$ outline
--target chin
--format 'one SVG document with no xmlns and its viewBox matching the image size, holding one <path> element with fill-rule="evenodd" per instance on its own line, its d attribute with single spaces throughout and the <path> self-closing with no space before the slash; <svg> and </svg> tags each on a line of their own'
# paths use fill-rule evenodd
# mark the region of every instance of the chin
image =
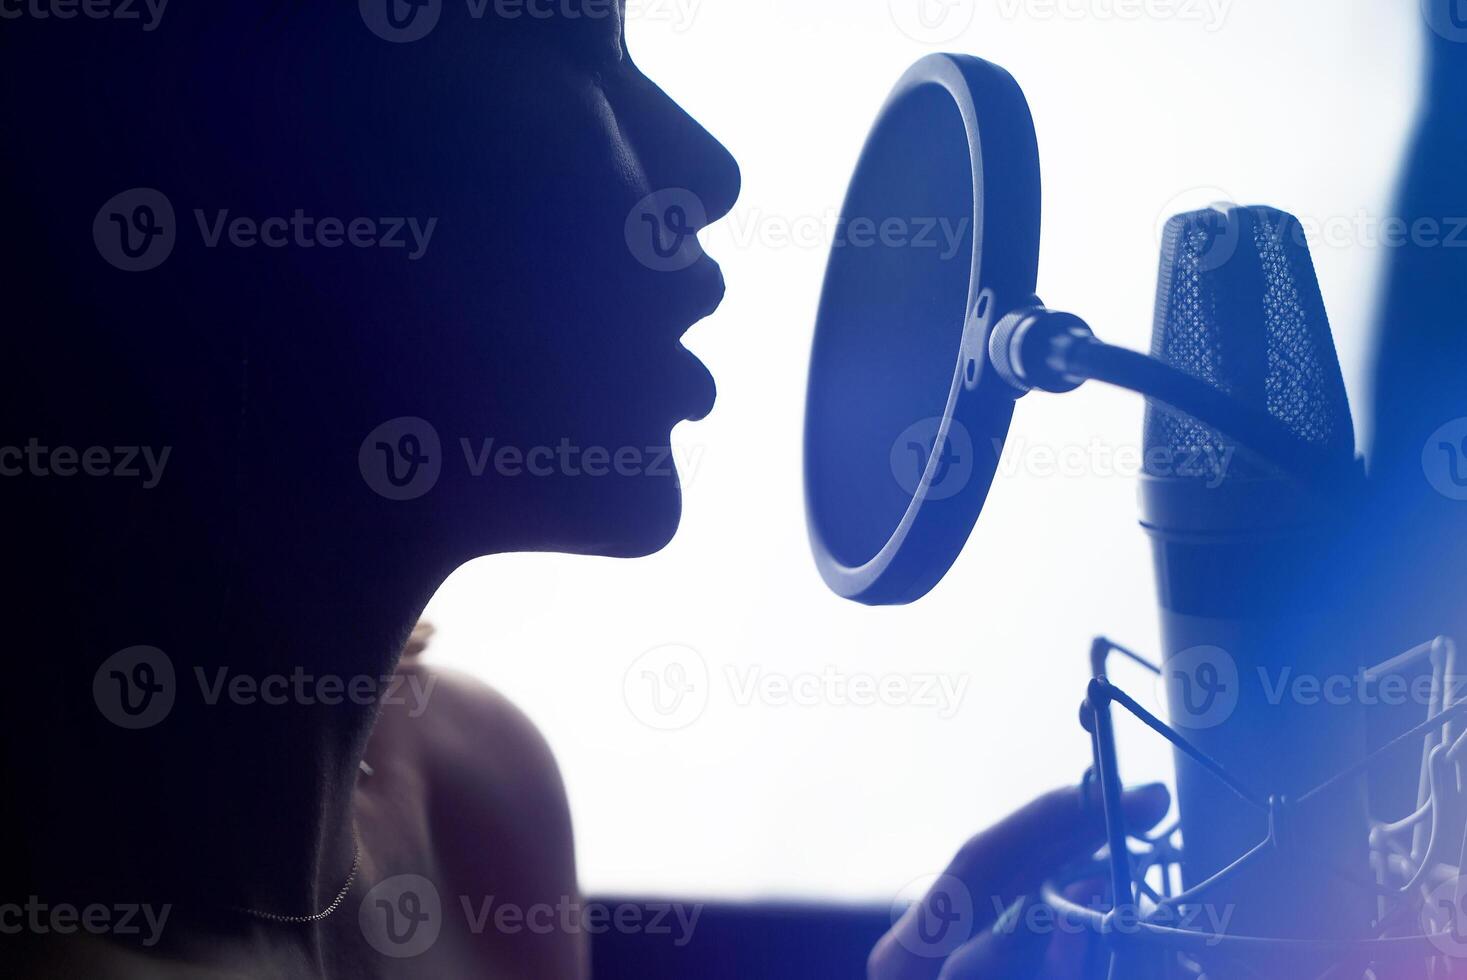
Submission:
<svg viewBox="0 0 1467 980">
<path fill-rule="evenodd" d="M 682 516 L 682 493 L 677 475 L 660 478 L 634 477 L 563 479 L 536 487 L 536 492 L 514 500 L 501 500 L 485 511 L 483 499 L 472 501 L 474 514 L 449 523 L 459 530 L 453 535 L 456 558 L 460 563 L 488 555 L 510 552 L 540 552 L 614 558 L 637 558 L 657 553 L 667 546 L 678 531 Z M 471 526 L 476 530 L 469 534 L 462 533 Z"/>
<path fill-rule="evenodd" d="M 680 527 L 683 511 L 683 481 L 693 474 L 678 471 L 685 462 L 678 457 L 672 433 L 677 421 L 670 413 L 647 424 L 604 429 L 585 437 L 585 445 L 634 447 L 639 450 L 623 472 L 615 465 L 603 475 L 582 475 L 556 479 L 553 496 L 546 502 L 554 511 L 546 514 L 544 527 L 561 539 L 543 550 L 616 558 L 644 557 L 662 551 L 673 539 Z"/>
<path fill-rule="evenodd" d="M 503 552 L 543 552 L 619 558 L 643 557 L 663 550 L 677 534 L 683 514 L 682 481 L 691 474 L 677 472 L 679 460 L 672 445 L 671 428 L 660 421 L 647 426 L 609 426 L 568 440 L 574 446 L 649 447 L 620 464 L 615 449 L 591 462 L 588 454 L 574 456 L 557 472 L 544 478 L 524 473 L 508 479 L 462 478 L 442 487 L 447 494 L 437 523 L 462 561 Z M 504 442 L 509 445 L 557 446 L 562 440 L 543 435 Z"/>
<path fill-rule="evenodd" d="M 588 510 L 582 522 L 584 531 L 583 546 L 566 549 L 575 553 L 614 558 L 637 558 L 654 554 L 665 548 L 674 538 L 681 524 L 682 512 L 682 492 L 677 478 L 649 479 L 644 477 L 624 481 L 611 492 L 599 493 L 596 500 L 587 502 Z"/>
</svg>

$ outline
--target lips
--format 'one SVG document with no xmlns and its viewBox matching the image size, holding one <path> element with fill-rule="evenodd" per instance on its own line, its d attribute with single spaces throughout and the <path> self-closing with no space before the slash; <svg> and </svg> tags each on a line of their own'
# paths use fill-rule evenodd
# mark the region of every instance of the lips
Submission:
<svg viewBox="0 0 1467 980">
<path fill-rule="evenodd" d="M 680 348 L 680 356 L 683 363 L 683 372 L 687 379 L 686 407 L 684 411 L 684 418 L 696 422 L 706 418 L 711 412 L 716 401 L 716 382 L 711 372 L 701 360 L 685 348 Z"/>
<path fill-rule="evenodd" d="M 700 421 L 712 411 L 716 400 L 716 384 L 711 372 L 699 358 L 680 345 L 679 352 L 687 387 L 685 418 L 691 421 Z M 689 298 L 685 315 L 679 319 L 683 324 L 680 335 L 715 312 L 721 305 L 727 289 L 719 266 L 711 260 L 699 267 L 705 280 L 698 288 L 689 290 L 686 294 Z"/>
<path fill-rule="evenodd" d="M 702 284 L 695 290 L 690 291 L 691 297 L 688 314 L 691 318 L 689 327 L 712 315 L 721 305 L 726 293 L 726 285 L 720 268 L 710 261 L 705 267 L 710 270 L 706 283 Z"/>
</svg>

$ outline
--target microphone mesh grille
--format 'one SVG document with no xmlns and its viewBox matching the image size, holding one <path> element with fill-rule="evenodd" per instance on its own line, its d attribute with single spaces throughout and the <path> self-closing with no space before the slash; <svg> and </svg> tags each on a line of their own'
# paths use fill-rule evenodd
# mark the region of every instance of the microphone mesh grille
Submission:
<svg viewBox="0 0 1467 980">
<path fill-rule="evenodd" d="M 1156 358 L 1207 382 L 1255 408 L 1266 410 L 1301 438 L 1347 460 L 1354 456 L 1354 434 L 1344 384 L 1317 280 L 1301 226 L 1292 216 L 1267 206 L 1194 211 L 1171 218 L 1164 231 L 1151 354 Z M 1162 448 L 1175 453 L 1226 451 L 1229 442 L 1214 430 L 1168 408 L 1148 403 L 1145 437 L 1147 451 Z M 1247 457 L 1237 456 L 1230 471 L 1235 476 L 1256 475 L 1258 470 Z"/>
</svg>

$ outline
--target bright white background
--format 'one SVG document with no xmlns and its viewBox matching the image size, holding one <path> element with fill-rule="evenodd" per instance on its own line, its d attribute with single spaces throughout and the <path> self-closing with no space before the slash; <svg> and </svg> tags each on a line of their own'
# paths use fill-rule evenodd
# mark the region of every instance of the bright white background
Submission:
<svg viewBox="0 0 1467 980">
<path fill-rule="evenodd" d="M 1079 779 L 1089 751 L 1077 721 L 1089 638 L 1101 632 L 1150 652 L 1157 643 L 1151 563 L 1124 460 L 1067 474 L 1047 472 L 1035 447 L 1111 458 L 1140 441 L 1140 399 L 1096 386 L 1062 398 L 1032 396 L 1019 405 L 1007 461 L 968 549 L 938 590 L 911 608 L 872 610 L 840 601 L 825 590 L 808 555 L 799 468 L 804 373 L 831 222 L 874 112 L 908 63 L 936 49 L 969 52 L 1006 66 L 1026 89 L 1039 135 L 1046 195 L 1040 293 L 1052 307 L 1079 311 L 1111 342 L 1148 346 L 1160 223 L 1170 214 L 1225 197 L 1283 207 L 1320 228 L 1313 250 L 1358 420 L 1365 406 L 1373 290 L 1385 252 L 1378 235 L 1417 98 L 1423 27 L 1415 0 L 958 0 L 940 33 L 961 35 L 933 45 L 904 34 L 895 21 L 913 18 L 917 0 L 634 0 L 629 44 L 640 65 L 730 147 L 743 164 L 744 192 L 737 212 L 702 238 L 727 271 L 729 301 L 687 341 L 719 378 L 720 405 L 710 420 L 678 429 L 687 506 L 682 534 L 662 555 L 633 563 L 534 555 L 485 559 L 458 572 L 430 606 L 436 660 L 469 670 L 508 694 L 540 724 L 559 756 L 573 806 L 583 881 L 588 890 L 888 900 L 913 879 L 939 870 L 964 838 L 1044 789 Z M 809 706 L 742 696 L 751 669 L 786 679 L 831 670 L 898 683 L 935 675 L 967 688 L 955 714 L 928 705 L 862 706 L 836 695 Z M 1126 730 L 1122 755 L 1129 781 L 1168 776 L 1171 758 L 1152 738 Z M 674 681 L 681 666 L 692 689 L 670 715 L 657 714 L 646 672 Z M 1145 678 L 1122 673 L 1150 702 Z M 638 658 L 670 643 L 690 649 Z"/>
</svg>

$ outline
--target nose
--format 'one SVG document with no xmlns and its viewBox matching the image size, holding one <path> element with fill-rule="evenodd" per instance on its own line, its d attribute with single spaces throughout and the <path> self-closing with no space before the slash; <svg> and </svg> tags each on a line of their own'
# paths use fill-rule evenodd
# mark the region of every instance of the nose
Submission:
<svg viewBox="0 0 1467 980">
<path fill-rule="evenodd" d="M 642 134 L 640 153 L 647 174 L 655 189 L 685 188 L 697 195 L 705 210 L 707 223 L 712 224 L 727 215 L 736 203 L 741 187 L 741 173 L 738 163 L 729 151 L 689 114 L 664 94 L 657 91 L 657 109 L 649 129 Z"/>
</svg>

